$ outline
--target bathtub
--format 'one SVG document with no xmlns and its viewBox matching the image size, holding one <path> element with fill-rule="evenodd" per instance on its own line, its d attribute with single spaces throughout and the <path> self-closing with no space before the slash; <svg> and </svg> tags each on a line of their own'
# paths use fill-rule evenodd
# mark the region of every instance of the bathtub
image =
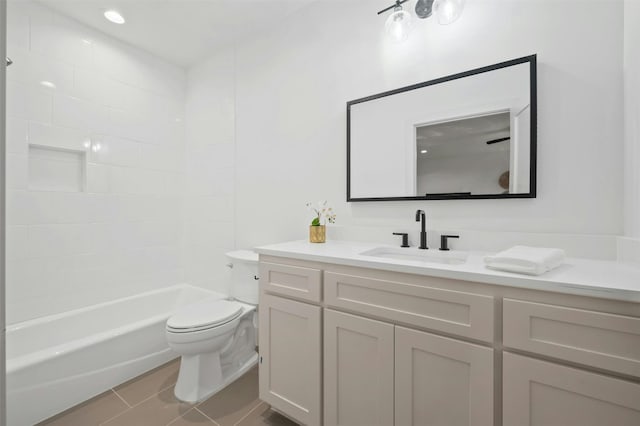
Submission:
<svg viewBox="0 0 640 426">
<path fill-rule="evenodd" d="M 164 333 L 166 320 L 179 307 L 207 298 L 224 298 L 224 295 L 188 285 L 178 285 L 72 311 L 15 324 L 7 327 L 6 338 L 7 362 L 7 424 L 11 426 L 30 426 L 67 409 L 166 362 L 178 356 L 168 348 Z"/>
</svg>

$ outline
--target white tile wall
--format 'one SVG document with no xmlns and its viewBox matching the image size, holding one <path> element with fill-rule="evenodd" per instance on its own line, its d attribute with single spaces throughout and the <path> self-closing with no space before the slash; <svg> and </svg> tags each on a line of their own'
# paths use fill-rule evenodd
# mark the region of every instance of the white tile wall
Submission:
<svg viewBox="0 0 640 426">
<path fill-rule="evenodd" d="M 185 183 L 184 104 L 186 75 L 183 70 L 32 2 L 10 1 L 8 15 L 8 54 L 15 62 L 8 70 L 7 119 L 8 164 L 7 247 L 8 258 L 7 285 L 7 318 L 9 324 L 185 281 L 182 248 L 182 195 Z M 28 190 L 29 145 L 86 151 L 86 186 L 82 193 Z M 69 171 L 48 168 L 52 181 Z M 42 86 L 42 80 L 54 83 L 55 89 Z"/>
<path fill-rule="evenodd" d="M 189 71 L 186 101 L 186 190 L 184 215 L 190 219 L 185 221 L 183 254 L 186 277 L 190 283 L 222 292 L 228 292 L 228 270 L 224 253 L 235 247 L 234 197 L 235 193 L 235 89 L 234 54 L 231 49 L 218 54 Z"/>
</svg>

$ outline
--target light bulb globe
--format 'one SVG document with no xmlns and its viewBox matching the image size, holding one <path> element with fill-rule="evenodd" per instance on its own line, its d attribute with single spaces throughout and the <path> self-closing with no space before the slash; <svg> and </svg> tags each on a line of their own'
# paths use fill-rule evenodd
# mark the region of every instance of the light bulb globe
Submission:
<svg viewBox="0 0 640 426">
<path fill-rule="evenodd" d="M 448 25 L 456 21 L 461 15 L 464 8 L 464 0 L 436 0 L 433 6 L 434 13 L 439 24 L 444 25 Z"/>
<path fill-rule="evenodd" d="M 401 8 L 396 8 L 392 14 L 387 19 L 385 23 L 385 31 L 388 37 L 394 42 L 399 43 L 407 39 L 413 27 L 412 18 L 411 14 Z"/>
</svg>

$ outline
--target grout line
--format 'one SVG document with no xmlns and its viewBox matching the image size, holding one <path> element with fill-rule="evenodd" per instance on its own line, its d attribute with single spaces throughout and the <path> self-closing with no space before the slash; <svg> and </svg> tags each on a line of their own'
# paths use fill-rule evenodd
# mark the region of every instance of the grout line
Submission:
<svg viewBox="0 0 640 426">
<path fill-rule="evenodd" d="M 234 426 L 237 426 L 251 414 L 264 404 L 267 404 L 262 401 L 258 401 L 260 402 L 248 412 L 235 423 Z"/>
<path fill-rule="evenodd" d="M 176 384 L 174 383 L 167 386 L 168 387 L 161 388 L 161 389 L 135 404 L 130 407 L 135 408 L 144 403 L 152 398 L 157 396 L 161 393 L 174 386 Z M 184 403 L 186 402 L 178 401 L 180 403 Z"/>
<path fill-rule="evenodd" d="M 122 415 L 132 410 L 132 408 L 128 408 L 123 411 L 99 423 L 100 426 L 101 426 Z"/>
<path fill-rule="evenodd" d="M 132 405 L 127 402 L 122 396 L 120 396 L 116 390 L 112 388 L 111 391 L 121 400 L 130 408 L 132 408 Z"/>
<path fill-rule="evenodd" d="M 173 382 L 165 387 L 160 389 L 156 392 L 150 395 L 137 403 L 132 405 L 122 398 L 113 388 L 112 391 L 118 395 L 129 407 L 134 408 L 165 391 L 176 384 Z M 150 371 L 132 379 L 130 381 L 141 379 L 142 377 L 161 369 L 176 361 L 174 359 Z"/>
<path fill-rule="evenodd" d="M 203 411 L 199 410 L 197 406 L 193 408 L 201 414 L 206 418 L 212 422 L 217 426 L 220 426 L 216 421 L 211 418 L 206 414 Z"/>
<path fill-rule="evenodd" d="M 173 419 L 168 423 L 167 422 L 166 426 L 170 426 L 180 419 L 184 419 L 184 416 L 195 409 L 195 407 L 192 408 L 181 414 L 177 417 Z"/>
</svg>

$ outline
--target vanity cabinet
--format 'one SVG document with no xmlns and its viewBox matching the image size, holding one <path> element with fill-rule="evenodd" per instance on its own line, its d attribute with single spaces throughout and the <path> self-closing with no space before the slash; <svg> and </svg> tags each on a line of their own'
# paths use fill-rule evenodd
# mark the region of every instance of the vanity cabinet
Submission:
<svg viewBox="0 0 640 426">
<path fill-rule="evenodd" d="M 299 423 L 314 426 L 407 426 L 411 425 L 476 426 L 640 426 L 640 308 L 637 302 L 627 302 L 358 267 L 261 255 L 260 300 L 260 398 Z"/>
</svg>

